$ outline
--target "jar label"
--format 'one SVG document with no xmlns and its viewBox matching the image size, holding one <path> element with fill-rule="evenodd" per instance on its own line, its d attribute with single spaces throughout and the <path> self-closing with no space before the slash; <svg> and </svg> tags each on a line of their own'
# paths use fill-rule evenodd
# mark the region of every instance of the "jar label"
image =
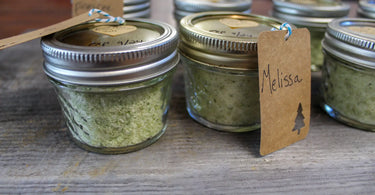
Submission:
<svg viewBox="0 0 375 195">
<path fill-rule="evenodd" d="M 233 29 L 238 28 L 240 28 L 255 27 L 259 25 L 260 24 L 254 21 L 245 20 L 241 20 L 229 18 L 222 18 L 224 19 L 220 19 L 220 23 L 221 23 L 228 26 Z"/>
<path fill-rule="evenodd" d="M 375 35 L 375 27 L 363 26 L 349 26 L 348 29 L 350 30 L 364 34 Z"/>
<path fill-rule="evenodd" d="M 116 26 L 101 26 L 93 28 L 92 31 L 103 34 L 111 36 L 116 36 L 128 33 L 137 30 L 137 27 L 132 25 L 118 25 Z"/>
<path fill-rule="evenodd" d="M 311 89 L 311 69 L 310 36 L 309 32 L 306 28 L 293 30 L 289 38 L 285 39 L 285 31 L 267 31 L 260 34 L 258 41 L 258 56 L 259 84 L 261 120 L 261 133 L 260 154 L 265 155 L 285 147 L 305 138 L 308 134 L 310 123 Z"/>
</svg>

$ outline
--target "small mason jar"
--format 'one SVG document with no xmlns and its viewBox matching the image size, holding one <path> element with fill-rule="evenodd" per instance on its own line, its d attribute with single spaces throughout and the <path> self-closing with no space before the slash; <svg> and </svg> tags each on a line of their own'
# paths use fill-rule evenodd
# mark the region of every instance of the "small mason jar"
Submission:
<svg viewBox="0 0 375 195">
<path fill-rule="evenodd" d="M 334 19 L 344 17 L 348 15 L 350 10 L 350 6 L 340 1 L 332 0 L 317 1 L 315 0 L 273 0 L 274 7 L 273 10 L 272 15 L 277 18 L 283 19 L 299 27 L 306 27 L 310 31 L 311 43 L 311 71 L 320 71 L 323 63 L 323 57 L 321 45 L 321 42 L 324 37 L 324 34 L 326 30 L 327 24 Z"/>
<path fill-rule="evenodd" d="M 184 72 L 187 109 L 190 116 L 200 123 L 206 126 L 217 130 L 235 132 L 242 132 L 254 130 L 260 128 L 260 115 L 259 92 L 257 49 L 257 42 L 259 34 L 264 31 L 269 31 L 273 28 L 279 28 L 283 21 L 263 16 L 252 15 L 235 12 L 203 12 L 184 17 L 180 23 L 180 33 L 181 39 L 179 47 L 182 61 L 184 65 Z"/>
<path fill-rule="evenodd" d="M 245 13 L 250 13 L 251 11 L 252 0 L 174 0 L 174 9 L 175 7 L 174 13 L 176 21 L 178 22 L 184 17 L 188 15 L 200 12 L 213 11 L 233 11 Z"/>
<path fill-rule="evenodd" d="M 41 45 L 44 57 L 44 70 L 54 87 L 63 112 L 70 135 L 77 144 L 88 151 L 107 154 L 125 153 L 141 149 L 155 142 L 164 133 L 167 124 L 166 120 L 171 93 L 171 85 L 172 75 L 179 60 L 179 56 L 176 50 L 178 39 L 177 31 L 169 25 L 150 20 L 135 19 L 126 21 L 126 25 L 121 25 L 110 23 L 86 23 L 42 38 Z"/>
<path fill-rule="evenodd" d="M 345 19 L 337 19 L 328 24 L 328 28 L 322 43 L 325 58 L 322 73 L 323 108 L 330 116 L 348 125 L 365 130 L 375 131 L 375 35 L 375 21 L 368 19 L 360 19 L 349 18 Z"/>
<path fill-rule="evenodd" d="M 375 1 L 373 0 L 359 0 L 358 3 L 358 7 L 357 12 L 358 16 L 360 16 L 366 18 L 370 18 L 375 19 Z"/>
</svg>

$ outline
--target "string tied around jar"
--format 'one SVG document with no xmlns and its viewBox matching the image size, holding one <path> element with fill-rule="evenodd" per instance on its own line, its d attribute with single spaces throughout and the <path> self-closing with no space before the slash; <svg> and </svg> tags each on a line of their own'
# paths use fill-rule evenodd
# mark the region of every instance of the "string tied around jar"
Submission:
<svg viewBox="0 0 375 195">
<path fill-rule="evenodd" d="M 284 23 L 281 25 L 280 25 L 279 29 L 275 28 L 272 28 L 271 31 L 285 30 L 286 28 L 287 32 L 287 33 L 284 38 L 286 41 L 292 34 L 292 27 L 289 25 L 291 24 L 289 24 L 285 22 L 286 23 Z"/>
<path fill-rule="evenodd" d="M 89 15 L 90 17 L 93 13 L 97 13 L 102 15 L 108 18 L 104 19 L 102 19 L 98 18 L 94 20 L 97 22 L 104 22 L 102 23 L 116 22 L 120 24 L 121 25 L 125 23 L 125 19 L 124 19 L 121 17 L 114 17 L 109 14 L 108 13 L 103 11 L 99 9 L 94 9 L 96 8 L 89 10 Z"/>
</svg>

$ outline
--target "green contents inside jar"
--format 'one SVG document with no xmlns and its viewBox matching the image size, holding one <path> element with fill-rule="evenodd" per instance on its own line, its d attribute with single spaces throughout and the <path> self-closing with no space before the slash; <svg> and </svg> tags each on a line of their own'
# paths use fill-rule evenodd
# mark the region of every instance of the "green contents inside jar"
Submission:
<svg viewBox="0 0 375 195">
<path fill-rule="evenodd" d="M 185 65 L 185 72 L 184 76 L 185 80 L 186 98 L 188 110 L 192 117 L 196 117 L 195 119 L 200 121 L 208 126 L 215 128 L 227 129 L 229 131 L 247 131 L 257 129 L 260 127 L 260 116 L 258 71 L 240 71 L 211 69 L 208 67 L 185 57 L 181 57 Z"/>
<path fill-rule="evenodd" d="M 100 150 L 103 152 L 112 152 L 128 150 L 134 146 L 140 144 L 147 145 L 162 135 L 166 127 L 166 114 L 167 114 L 171 90 L 170 85 L 173 71 L 165 75 L 152 81 L 145 82 L 138 84 L 133 84 L 128 86 L 108 87 L 90 87 L 71 85 L 65 85 L 51 79 L 51 81 L 54 85 L 71 135 L 78 144 L 84 147 L 88 146 L 95 150 Z"/>
<path fill-rule="evenodd" d="M 324 31 L 315 30 L 311 30 L 310 28 L 311 44 L 311 70 L 314 71 L 320 71 L 322 67 L 324 59 L 324 54 L 323 56 L 321 42 L 323 40 L 324 36 Z"/>
<path fill-rule="evenodd" d="M 346 62 L 343 62 L 328 55 L 326 55 L 324 69 L 322 70 L 323 74 L 323 91 L 325 104 L 324 109 L 333 117 L 360 128 L 375 130 L 375 71 L 367 68 L 356 67 Z"/>
</svg>

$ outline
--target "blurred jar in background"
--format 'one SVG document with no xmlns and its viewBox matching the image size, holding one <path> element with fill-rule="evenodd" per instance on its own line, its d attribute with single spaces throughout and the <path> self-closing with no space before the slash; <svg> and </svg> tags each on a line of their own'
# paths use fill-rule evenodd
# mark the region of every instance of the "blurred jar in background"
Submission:
<svg viewBox="0 0 375 195">
<path fill-rule="evenodd" d="M 332 0 L 317 0 L 273 0 L 274 5 L 272 15 L 277 18 L 283 19 L 290 23 L 294 24 L 298 27 L 304 27 L 308 28 L 311 34 L 311 71 L 320 71 L 323 63 L 323 57 L 321 45 L 321 42 L 324 36 L 328 23 L 334 19 L 344 17 L 348 15 L 350 10 L 350 6 L 340 1 Z"/>
</svg>

